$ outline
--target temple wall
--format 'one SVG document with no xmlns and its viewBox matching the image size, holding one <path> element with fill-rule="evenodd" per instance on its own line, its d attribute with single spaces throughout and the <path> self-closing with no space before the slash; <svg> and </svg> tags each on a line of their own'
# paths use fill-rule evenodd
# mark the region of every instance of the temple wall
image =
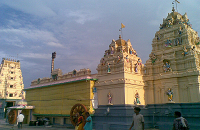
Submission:
<svg viewBox="0 0 200 130">
<path fill-rule="evenodd" d="M 100 87 L 97 87 L 98 97 L 99 100 L 98 101 L 99 105 L 105 105 L 109 104 L 108 101 L 108 94 L 110 93 L 112 97 L 111 105 L 112 104 L 123 104 L 125 103 L 124 94 L 124 84 L 122 83 L 118 83 L 120 84 L 113 84 L 105 85 L 99 88 Z"/>
<path fill-rule="evenodd" d="M 80 103 L 85 105 L 88 109 L 89 110 L 91 110 L 91 104 L 92 106 L 91 100 L 93 96 L 93 93 L 91 93 L 92 90 L 94 85 L 94 81 L 79 81 L 81 82 L 68 83 L 50 86 L 37 88 L 35 89 L 30 89 L 26 90 L 27 95 L 26 98 L 27 101 L 29 105 L 35 106 L 34 113 L 41 114 L 60 114 L 69 115 L 72 107 L 73 106 L 77 103 Z"/>
<path fill-rule="evenodd" d="M 190 74 L 188 73 L 184 75 L 186 76 L 179 74 L 181 75 L 174 75 L 172 72 L 171 77 L 168 72 L 168 74 L 164 74 L 159 77 L 161 78 L 158 78 L 153 81 L 150 80 L 146 82 L 147 86 L 145 88 L 145 99 L 147 104 L 161 103 L 165 103 L 169 102 L 168 99 L 168 97 L 166 93 L 169 88 L 173 89 L 173 101 L 177 103 L 200 102 L 199 101 L 199 90 L 198 76 L 194 76 L 197 74 Z M 154 92 L 153 94 L 152 92 L 152 88 Z M 167 78 L 168 77 L 170 78 Z M 152 100 L 149 100 L 150 99 Z"/>
</svg>

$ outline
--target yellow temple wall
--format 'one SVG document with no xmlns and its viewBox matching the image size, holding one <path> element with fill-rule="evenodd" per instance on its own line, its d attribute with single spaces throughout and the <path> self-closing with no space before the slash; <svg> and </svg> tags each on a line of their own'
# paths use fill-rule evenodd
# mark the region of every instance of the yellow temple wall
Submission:
<svg viewBox="0 0 200 130">
<path fill-rule="evenodd" d="M 106 74 L 102 75 L 99 75 L 98 80 L 95 84 L 96 89 L 97 87 L 98 99 L 98 104 L 101 105 L 108 105 L 108 93 L 111 93 L 112 97 L 112 99 L 111 104 L 115 105 L 119 104 L 123 104 L 125 103 L 124 94 L 124 75 L 123 73 L 119 73 L 115 72 L 115 73 Z"/>
<path fill-rule="evenodd" d="M 92 106 L 91 100 L 93 97 L 92 88 L 93 90 L 94 82 L 96 82 L 91 80 L 89 81 L 83 81 L 77 82 L 67 83 L 51 86 L 37 88 L 31 89 L 26 90 L 26 99 L 29 105 L 35 106 L 34 113 L 41 114 L 54 114 L 69 115 L 72 107 L 73 106 L 77 103 L 80 103 L 86 106 L 91 113 L 93 111 Z"/>
<path fill-rule="evenodd" d="M 134 73 L 136 74 L 130 73 L 125 73 L 125 77 L 124 75 L 125 79 L 125 104 L 134 104 L 135 99 L 135 95 L 137 91 L 139 95 L 139 99 L 141 103 L 140 105 L 145 105 L 144 94 L 144 83 L 142 75 L 139 73 Z"/>
<path fill-rule="evenodd" d="M 134 104 L 135 99 L 135 95 L 137 91 L 139 95 L 139 99 L 141 104 L 139 105 L 145 105 L 144 94 L 144 90 L 142 84 L 141 86 L 132 84 L 126 84 L 125 89 L 125 104 Z"/>
<path fill-rule="evenodd" d="M 112 84 L 104 85 L 103 87 L 99 88 L 98 88 L 97 92 L 101 94 L 98 94 L 98 99 L 99 99 L 98 101 L 99 105 L 108 105 L 108 94 L 111 93 L 112 97 L 112 99 L 111 104 L 115 105 L 124 104 L 125 102 L 124 97 L 123 99 L 124 95 L 124 84 L 123 83 L 119 84 Z"/>
</svg>

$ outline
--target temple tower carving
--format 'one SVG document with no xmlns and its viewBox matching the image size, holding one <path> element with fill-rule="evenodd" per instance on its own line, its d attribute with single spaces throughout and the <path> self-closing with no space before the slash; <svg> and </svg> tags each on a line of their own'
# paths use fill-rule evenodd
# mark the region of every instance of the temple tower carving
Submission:
<svg viewBox="0 0 200 130">
<path fill-rule="evenodd" d="M 164 18 L 162 24 L 160 24 L 160 29 L 155 34 L 155 36 L 152 42 L 152 51 L 149 58 L 146 62 L 144 71 L 145 89 L 145 100 L 147 104 L 161 103 L 174 102 L 179 103 L 198 102 L 200 101 L 200 97 L 199 93 L 200 89 L 199 80 L 200 79 L 199 72 L 200 49 L 199 45 L 200 41 L 197 33 L 192 27 L 190 23 L 186 13 L 183 15 L 175 11 L 174 7 L 171 13 L 168 14 L 167 18 Z"/>
<path fill-rule="evenodd" d="M 144 97 L 144 91 L 143 70 L 143 66 L 142 61 L 137 55 L 137 53 L 133 48 L 131 44 L 130 40 L 124 41 L 120 35 L 118 40 L 112 40 L 108 50 L 106 50 L 103 58 L 101 58 L 100 63 L 97 68 L 98 73 L 97 76 L 98 81 L 94 84 L 97 89 L 98 95 L 99 105 L 118 104 L 145 104 Z"/>
</svg>

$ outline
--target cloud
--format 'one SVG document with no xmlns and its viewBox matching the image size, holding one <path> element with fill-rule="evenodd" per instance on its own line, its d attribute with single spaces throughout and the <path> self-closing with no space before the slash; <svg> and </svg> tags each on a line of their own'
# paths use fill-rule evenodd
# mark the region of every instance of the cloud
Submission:
<svg viewBox="0 0 200 130">
<path fill-rule="evenodd" d="M 78 11 L 70 11 L 68 15 L 70 17 L 74 17 L 76 22 L 80 24 L 83 24 L 88 21 L 96 20 L 98 18 L 97 15 L 97 14 L 92 13 L 92 12 L 80 10 L 76 10 Z"/>
<path fill-rule="evenodd" d="M 35 1 L 31 0 L 26 1 L 22 0 L 15 1 L 7 0 L 1 0 L 0 4 L 4 4 L 10 7 L 23 12 L 29 14 L 31 14 L 37 16 L 44 17 L 55 16 L 56 14 L 51 8 L 47 6 L 48 5 L 44 3 L 48 1 L 33 0 Z"/>
<path fill-rule="evenodd" d="M 28 61 L 20 60 L 21 64 L 21 67 L 26 68 L 28 65 L 28 68 L 32 68 L 38 66 L 39 64 L 35 62 Z M 30 71 L 30 70 L 29 69 L 29 71 Z"/>
<path fill-rule="evenodd" d="M 42 43 L 49 46 L 57 47 L 59 48 L 64 46 L 59 42 L 59 41 L 54 35 L 53 33 L 48 31 L 36 29 L 30 28 L 17 28 L 19 29 L 13 28 L 4 28 L 0 29 L 0 35 L 2 36 L 0 40 L 1 41 L 3 41 L 3 43 L 13 45 L 19 47 L 24 47 L 25 44 L 30 44 L 26 42 L 27 40 L 33 43 Z"/>
<path fill-rule="evenodd" d="M 48 42 L 47 45 L 57 47 L 64 47 L 62 44 L 54 42 Z"/>
<path fill-rule="evenodd" d="M 24 58 L 28 58 L 39 59 L 50 59 L 51 58 L 51 54 L 39 53 L 22 53 L 21 52 L 20 57 Z"/>
</svg>

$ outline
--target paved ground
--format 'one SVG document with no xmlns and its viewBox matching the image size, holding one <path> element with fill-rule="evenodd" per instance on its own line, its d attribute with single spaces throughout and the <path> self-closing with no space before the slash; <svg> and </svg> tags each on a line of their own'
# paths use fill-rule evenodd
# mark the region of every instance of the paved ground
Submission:
<svg viewBox="0 0 200 130">
<path fill-rule="evenodd" d="M 30 126 L 27 124 L 23 124 L 22 130 L 74 130 L 71 128 L 72 129 L 65 127 L 61 126 L 63 127 L 55 126 L 48 127 L 40 126 Z M 5 120 L 1 119 L 0 120 L 0 130 L 18 130 L 18 129 L 17 125 L 11 125 L 5 122 Z"/>
<path fill-rule="evenodd" d="M 22 130 L 73 130 L 75 129 L 65 127 L 63 126 L 53 126 L 49 127 L 39 126 L 30 126 L 27 124 L 23 124 L 23 126 Z M 7 123 L 6 123 L 4 119 L 0 119 L 0 130 L 18 130 L 18 129 L 17 125 L 11 125 Z M 144 129 L 147 130 L 159 130 L 157 129 Z"/>
</svg>

